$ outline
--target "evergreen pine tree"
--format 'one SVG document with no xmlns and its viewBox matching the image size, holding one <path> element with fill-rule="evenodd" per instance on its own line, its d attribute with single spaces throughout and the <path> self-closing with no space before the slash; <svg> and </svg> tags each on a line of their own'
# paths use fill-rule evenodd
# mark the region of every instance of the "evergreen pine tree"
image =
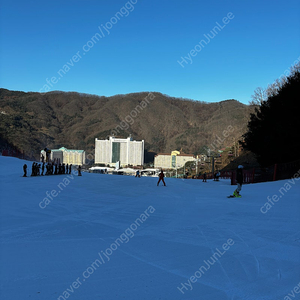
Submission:
<svg viewBox="0 0 300 300">
<path fill-rule="evenodd" d="M 300 107 L 299 103 L 300 95 L 300 75 L 299 66 L 295 66 L 290 76 L 286 78 L 285 82 L 280 88 L 277 93 L 271 96 L 259 106 L 251 116 L 248 126 L 248 131 L 244 136 L 244 147 L 255 153 L 259 162 L 263 166 L 269 166 L 276 163 L 288 162 L 300 159 L 299 157 L 300 139 L 299 129 L 300 119 Z"/>
</svg>

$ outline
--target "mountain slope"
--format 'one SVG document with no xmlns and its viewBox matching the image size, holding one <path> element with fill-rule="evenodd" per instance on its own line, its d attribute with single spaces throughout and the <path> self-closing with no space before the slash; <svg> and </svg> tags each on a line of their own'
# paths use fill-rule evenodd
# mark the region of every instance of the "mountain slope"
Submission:
<svg viewBox="0 0 300 300">
<path fill-rule="evenodd" d="M 108 97 L 75 93 L 53 92 L 43 94 L 30 92 L 26 93 L 0 89 L 0 109 L 1 113 L 0 134 L 5 139 L 27 153 L 38 153 L 41 148 L 48 147 L 53 148 L 63 146 L 70 148 L 84 149 L 90 154 L 94 155 L 94 138 L 105 138 L 112 133 L 126 138 L 130 133 L 136 140 L 145 139 L 145 150 L 157 152 L 169 152 L 176 149 L 191 153 L 199 152 L 201 147 L 208 146 L 216 139 L 216 135 L 222 138 L 223 130 L 232 125 L 233 130 L 220 146 L 230 145 L 234 139 L 238 138 L 245 132 L 250 112 L 254 109 L 235 100 L 229 100 L 210 104 L 196 101 L 174 98 L 154 92 L 150 94 L 146 92 Z"/>
</svg>

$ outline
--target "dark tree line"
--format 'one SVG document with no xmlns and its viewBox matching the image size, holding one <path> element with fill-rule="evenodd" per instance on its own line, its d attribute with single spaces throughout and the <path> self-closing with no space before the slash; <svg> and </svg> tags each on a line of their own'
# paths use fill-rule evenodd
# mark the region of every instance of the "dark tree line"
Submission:
<svg viewBox="0 0 300 300">
<path fill-rule="evenodd" d="M 268 166 L 279 163 L 295 161 L 300 159 L 299 153 L 300 145 L 300 102 L 300 64 L 294 66 L 289 76 L 285 78 L 278 90 L 267 98 L 267 100 L 262 102 L 260 106 L 255 111 L 251 116 L 248 126 L 248 131 L 244 136 L 244 147 L 256 154 L 259 163 L 263 166 Z"/>
</svg>

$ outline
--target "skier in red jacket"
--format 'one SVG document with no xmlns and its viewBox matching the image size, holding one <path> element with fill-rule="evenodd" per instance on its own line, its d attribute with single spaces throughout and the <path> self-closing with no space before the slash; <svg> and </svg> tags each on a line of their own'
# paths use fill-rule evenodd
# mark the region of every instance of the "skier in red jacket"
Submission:
<svg viewBox="0 0 300 300">
<path fill-rule="evenodd" d="M 160 182 L 161 181 L 162 181 L 165 187 L 166 185 L 164 179 L 164 174 L 162 168 L 161 171 L 159 175 L 159 179 L 157 185 L 158 187 Z"/>
</svg>

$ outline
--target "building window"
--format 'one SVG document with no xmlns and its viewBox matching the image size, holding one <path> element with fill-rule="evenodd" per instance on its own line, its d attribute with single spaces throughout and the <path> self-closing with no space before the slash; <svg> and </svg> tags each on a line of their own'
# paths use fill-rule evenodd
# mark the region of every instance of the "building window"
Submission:
<svg viewBox="0 0 300 300">
<path fill-rule="evenodd" d="M 112 145 L 112 163 L 117 163 L 115 162 L 120 161 L 120 142 L 113 142 Z"/>
<path fill-rule="evenodd" d="M 172 168 L 176 168 L 176 155 L 172 155 Z"/>
</svg>

